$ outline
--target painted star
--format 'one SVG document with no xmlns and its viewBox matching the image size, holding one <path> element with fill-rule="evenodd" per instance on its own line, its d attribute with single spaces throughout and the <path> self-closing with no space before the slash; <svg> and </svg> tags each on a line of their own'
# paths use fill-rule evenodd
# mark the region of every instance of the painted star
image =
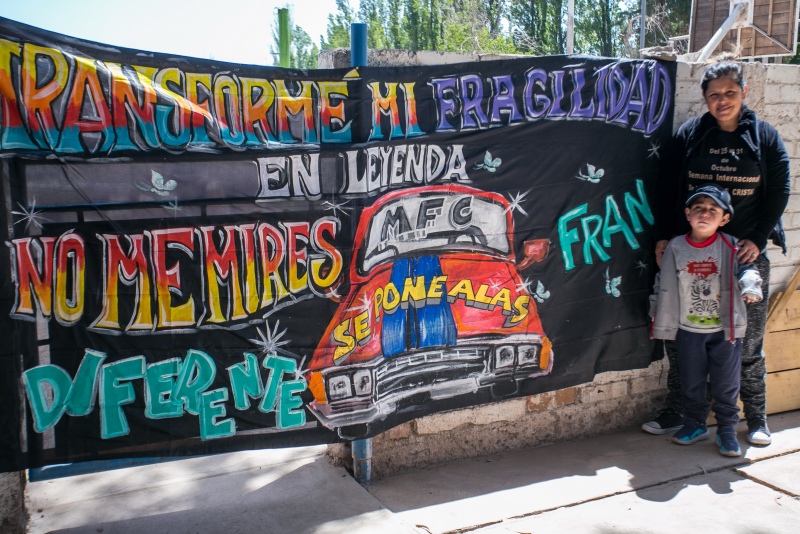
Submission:
<svg viewBox="0 0 800 534">
<path fill-rule="evenodd" d="M 527 277 L 526 279 L 519 284 L 517 284 L 516 288 L 518 292 L 525 292 L 530 293 L 530 287 L 532 283 Z"/>
<path fill-rule="evenodd" d="M 526 197 L 530 190 L 523 192 L 519 192 L 515 195 L 510 194 L 509 196 L 510 204 L 503 213 L 512 212 L 516 210 L 527 216 L 527 212 L 521 207 L 522 200 Z"/>
<path fill-rule="evenodd" d="M 495 292 L 501 288 L 503 282 L 499 282 L 494 280 L 490 280 L 489 283 L 491 290 Z"/>
<path fill-rule="evenodd" d="M 365 311 L 369 311 L 371 304 L 370 299 L 365 292 L 361 297 L 360 304 L 355 305 L 346 311 L 352 311 L 356 312 L 361 313 Z"/>
<path fill-rule="evenodd" d="M 169 210 L 173 212 L 173 217 L 177 216 L 178 212 L 182 210 L 182 207 L 179 206 L 177 198 L 173 200 L 169 201 L 166 205 L 162 205 L 163 208 Z"/>
<path fill-rule="evenodd" d="M 18 202 L 18 205 L 22 211 L 11 211 L 12 214 L 20 216 L 20 220 L 14 222 L 14 224 L 25 222 L 25 231 L 27 232 L 32 222 L 42 230 L 43 226 L 40 221 L 49 221 L 41 215 L 43 211 L 36 211 L 36 200 L 34 196 L 30 209 L 27 208 Z"/>
<path fill-rule="evenodd" d="M 640 270 L 639 274 L 640 276 L 648 269 L 648 265 L 642 261 L 640 260 L 636 262 L 636 266 L 635 267 Z"/>
<path fill-rule="evenodd" d="M 324 210 L 331 210 L 336 217 L 336 212 L 339 211 L 346 216 L 350 216 L 346 212 L 344 207 L 346 206 L 348 202 L 338 203 L 328 201 L 324 201 L 322 204 L 325 206 Z M 347 210 L 352 209 L 348 207 Z"/>
<path fill-rule="evenodd" d="M 248 340 L 261 348 L 261 353 L 265 355 L 270 354 L 276 354 L 278 349 L 282 346 L 287 344 L 291 341 L 287 340 L 280 341 L 283 336 L 284 336 L 288 329 L 284 329 L 282 332 L 278 332 L 279 328 L 279 320 L 276 321 L 274 329 L 270 330 L 268 322 L 265 321 L 265 327 L 263 333 L 261 330 L 255 329 L 260 339 L 250 339 Z"/>
<path fill-rule="evenodd" d="M 299 363 L 297 365 L 294 374 L 294 380 L 297 380 L 304 379 L 303 375 L 304 371 L 304 365 L 306 360 L 306 356 L 303 356 Z"/>
<path fill-rule="evenodd" d="M 648 155 L 647 157 L 648 159 L 654 156 L 658 159 L 660 159 L 660 155 L 659 152 L 660 148 L 660 144 L 656 142 L 652 143 L 651 143 L 650 147 L 648 150 Z"/>
</svg>

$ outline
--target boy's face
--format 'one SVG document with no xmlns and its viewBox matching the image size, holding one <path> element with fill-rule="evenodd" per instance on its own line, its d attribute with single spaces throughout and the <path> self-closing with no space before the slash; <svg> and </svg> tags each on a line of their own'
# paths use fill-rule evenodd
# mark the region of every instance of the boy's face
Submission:
<svg viewBox="0 0 800 534">
<path fill-rule="evenodd" d="M 690 207 L 685 208 L 686 217 L 692 229 L 692 236 L 704 238 L 710 237 L 717 231 L 719 227 L 724 226 L 730 219 L 730 214 L 726 212 L 710 198 L 705 196 L 701 196 L 694 200 Z"/>
</svg>

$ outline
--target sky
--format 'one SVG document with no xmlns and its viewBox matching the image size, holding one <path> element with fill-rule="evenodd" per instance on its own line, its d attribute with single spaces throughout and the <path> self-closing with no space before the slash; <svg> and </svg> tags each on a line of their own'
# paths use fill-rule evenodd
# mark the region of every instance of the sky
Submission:
<svg viewBox="0 0 800 534">
<path fill-rule="evenodd" d="M 100 0 L 0 0 L 0 16 L 62 34 L 116 46 L 245 64 L 271 65 L 275 63 L 270 48 L 273 44 L 273 27 L 277 28 L 277 8 L 290 7 L 295 25 L 301 26 L 319 46 L 320 36 L 326 34 L 328 15 L 336 10 L 335 0 Z M 357 7 L 357 0 L 349 0 L 352 6 Z"/>
</svg>

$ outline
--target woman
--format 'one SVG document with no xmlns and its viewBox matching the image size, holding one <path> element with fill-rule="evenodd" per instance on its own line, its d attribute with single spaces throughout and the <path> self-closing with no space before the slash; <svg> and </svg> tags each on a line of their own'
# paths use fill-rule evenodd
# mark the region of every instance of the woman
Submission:
<svg viewBox="0 0 800 534">
<path fill-rule="evenodd" d="M 688 192 L 704 184 L 715 183 L 730 192 L 735 216 L 725 228 L 728 233 L 738 238 L 738 260 L 743 263 L 755 263 L 763 281 L 763 300 L 747 305 L 747 330 L 743 341 L 740 395 L 748 425 L 748 442 L 758 445 L 770 445 L 771 439 L 766 417 L 765 381 L 766 369 L 762 346 L 767 315 L 770 264 L 765 252 L 769 237 L 786 252 L 780 218 L 788 202 L 791 187 L 788 155 L 781 139 L 774 127 L 760 120 L 744 103 L 748 90 L 740 64 L 725 58 L 709 66 L 704 74 L 701 85 L 708 112 L 683 124 L 676 133 L 657 184 L 656 257 L 658 264 L 670 238 L 688 232 L 688 226 L 682 208 Z M 674 343 L 666 342 L 665 347 L 670 363 L 668 386 L 667 407 L 655 420 L 645 423 L 642 428 L 649 433 L 662 434 L 680 428 L 682 421 L 682 406 Z"/>
</svg>

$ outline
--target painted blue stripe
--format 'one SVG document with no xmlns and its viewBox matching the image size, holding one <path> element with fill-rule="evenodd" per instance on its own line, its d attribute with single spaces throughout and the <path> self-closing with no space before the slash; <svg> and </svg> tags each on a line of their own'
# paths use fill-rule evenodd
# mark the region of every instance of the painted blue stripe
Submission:
<svg viewBox="0 0 800 534">
<path fill-rule="evenodd" d="M 444 296 L 437 305 L 428 304 L 422 308 L 416 310 L 416 330 L 419 336 L 418 347 L 444 346 L 455 345 L 457 337 L 457 331 L 454 318 L 449 304 Z M 431 282 L 435 276 L 443 276 L 438 256 L 425 256 L 416 259 L 414 266 L 415 276 L 424 276 L 427 284 L 426 291 L 430 286 Z"/>
<path fill-rule="evenodd" d="M 382 319 L 383 323 L 381 340 L 383 355 L 387 358 L 407 351 L 406 340 L 406 331 L 408 319 L 407 311 L 397 306 L 393 314 L 384 314 Z M 394 262 L 390 280 L 398 290 L 402 294 L 405 279 L 409 276 L 410 270 L 410 261 L 407 259 L 402 259 Z"/>
</svg>

